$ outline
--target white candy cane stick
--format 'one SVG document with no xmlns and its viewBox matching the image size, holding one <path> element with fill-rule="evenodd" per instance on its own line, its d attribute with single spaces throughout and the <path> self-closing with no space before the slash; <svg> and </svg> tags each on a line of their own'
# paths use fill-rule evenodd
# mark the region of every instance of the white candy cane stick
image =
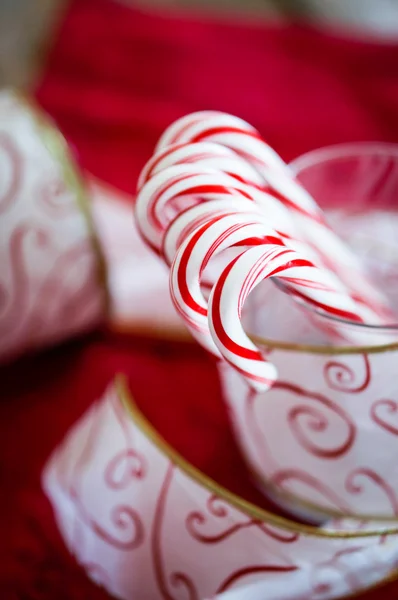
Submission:
<svg viewBox="0 0 398 600">
<path fill-rule="evenodd" d="M 379 291 L 367 280 L 360 262 L 345 244 L 327 226 L 323 213 L 308 193 L 296 182 L 287 166 L 278 156 L 261 138 L 257 131 L 247 123 L 235 117 L 215 112 L 203 112 L 189 115 L 172 124 L 163 135 L 158 144 L 159 150 L 171 143 L 189 143 L 206 140 L 219 143 L 233 150 L 252 164 L 263 178 L 263 184 L 270 187 L 280 200 L 295 213 L 296 223 L 303 236 L 312 247 L 317 249 L 321 263 L 338 274 L 352 292 L 357 301 L 372 306 L 374 315 L 370 322 L 384 324 L 393 318 L 391 309 L 383 294 Z"/>
<path fill-rule="evenodd" d="M 185 209 L 202 202 L 213 200 L 240 199 L 244 202 L 248 200 L 257 205 L 261 208 L 270 225 L 281 235 L 293 245 L 300 244 L 295 238 L 296 228 L 288 210 L 274 197 L 246 184 L 242 183 L 229 175 L 194 165 L 177 165 L 165 169 L 155 175 L 144 184 L 137 196 L 135 206 L 135 213 L 138 225 L 141 233 L 151 246 L 160 252 L 164 232 L 170 222 Z"/>
<path fill-rule="evenodd" d="M 355 303 L 341 290 L 335 287 L 336 282 L 330 279 L 329 272 L 319 269 L 292 250 L 278 245 L 263 244 L 245 251 L 229 263 L 214 286 L 209 298 L 208 311 L 209 327 L 214 342 L 223 357 L 245 377 L 249 384 L 259 391 L 268 389 L 275 379 L 275 373 L 270 372 L 270 366 L 260 351 L 247 336 L 242 326 L 240 319 L 243 305 L 247 296 L 253 288 L 266 278 L 275 277 L 283 281 L 291 293 L 300 297 L 322 310 L 327 314 L 361 323 L 361 318 L 356 312 Z"/>
<path fill-rule="evenodd" d="M 182 316 L 186 324 L 196 339 L 208 350 L 217 355 L 219 354 L 213 342 L 209 332 L 207 314 L 207 302 L 200 288 L 202 274 L 209 261 L 220 252 L 237 244 L 247 246 L 266 243 L 274 246 L 283 243 L 275 232 L 269 227 L 260 222 L 258 212 L 237 214 L 231 213 L 209 214 L 207 220 L 198 227 L 183 241 L 178 250 L 171 267 L 170 276 L 170 290 L 173 301 L 178 311 Z M 173 228 L 167 232 L 174 237 Z"/>
</svg>

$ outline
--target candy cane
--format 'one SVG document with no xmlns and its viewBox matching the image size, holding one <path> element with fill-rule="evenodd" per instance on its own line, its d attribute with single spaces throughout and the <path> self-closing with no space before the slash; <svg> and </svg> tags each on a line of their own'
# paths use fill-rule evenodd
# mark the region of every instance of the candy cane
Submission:
<svg viewBox="0 0 398 600">
<path fill-rule="evenodd" d="M 169 221 L 181 211 L 185 204 L 189 207 L 193 204 L 215 198 L 219 200 L 229 197 L 233 198 L 240 195 L 240 200 L 249 199 L 263 209 L 264 214 L 269 216 L 268 223 L 274 227 L 289 246 L 298 251 L 318 265 L 318 254 L 312 246 L 296 238 L 297 229 L 287 209 L 273 196 L 245 183 L 238 181 L 235 166 L 229 165 L 233 175 L 217 172 L 197 164 L 183 164 L 167 167 L 168 161 L 177 158 L 184 160 L 184 147 L 179 147 L 166 155 L 166 163 L 162 165 L 162 159 L 151 163 L 162 170 L 150 177 L 151 168 L 147 169 L 143 181 L 147 180 L 139 192 L 136 203 L 136 214 L 139 227 L 144 237 L 157 251 L 161 251 L 162 237 Z M 382 323 L 386 322 L 369 302 L 362 302 L 356 293 L 353 298 L 367 310 L 368 323 Z M 197 159 L 201 156 L 209 157 L 215 145 L 207 145 L 207 156 L 203 148 L 198 153 L 194 151 L 195 144 L 191 144 L 188 156 Z M 173 213 L 166 210 L 167 204 L 180 201 L 181 205 L 175 205 Z M 172 259 L 170 251 L 166 260 L 170 263 Z M 201 198 L 195 197 L 200 192 Z M 223 156 L 228 160 L 229 156 Z"/>
<path fill-rule="evenodd" d="M 277 278 L 289 293 L 329 315 L 358 323 L 373 322 L 386 307 L 372 304 L 368 298 L 376 299 L 377 293 L 360 274 L 356 273 L 356 287 L 353 299 L 346 288 L 331 271 L 317 268 L 311 260 L 312 253 L 330 263 L 329 244 L 334 252 L 343 247 L 332 267 L 340 274 L 342 268 L 339 262 L 346 251 L 352 268 L 355 264 L 350 253 L 326 225 L 322 213 L 310 196 L 291 177 L 288 168 L 252 127 L 238 118 L 211 112 L 192 115 L 172 125 L 160 141 L 160 149 L 144 168 L 140 177 L 135 210 L 139 227 L 145 240 L 171 264 L 170 291 L 175 305 L 193 334 L 205 348 L 229 361 L 257 389 L 267 389 L 275 379 L 276 372 L 246 335 L 240 323 L 240 312 L 247 294 L 264 278 Z M 231 248 L 240 253 L 229 262 L 217 279 L 210 296 L 210 312 L 201 288 L 203 273 L 211 259 Z M 303 241 L 297 219 L 309 227 L 310 233 Z M 365 299 L 358 295 L 358 281 L 361 294 L 366 290 Z M 332 332 L 341 335 L 337 323 Z M 347 333 L 356 343 L 356 334 Z M 315 253 L 312 243 L 316 240 Z"/>
<path fill-rule="evenodd" d="M 283 243 L 273 230 L 258 221 L 258 213 L 244 213 L 238 214 L 230 213 L 208 215 L 208 220 L 195 229 L 184 241 L 180 246 L 171 267 L 170 276 L 170 289 L 173 302 L 192 333 L 204 347 L 218 355 L 217 351 L 209 333 L 207 318 L 207 302 L 202 293 L 200 285 L 202 273 L 211 259 L 219 253 L 228 248 L 237 244 L 245 246 L 257 243 Z"/>
<path fill-rule="evenodd" d="M 147 182 L 163 171 L 177 165 L 192 165 L 193 172 L 201 173 L 219 171 L 236 179 L 239 183 L 260 188 L 260 193 L 254 193 L 251 198 L 264 208 L 264 214 L 268 214 L 268 223 L 271 216 L 274 227 L 276 222 L 290 232 L 290 237 L 297 235 L 293 220 L 285 208 L 281 206 L 279 202 L 268 194 L 264 194 L 261 188 L 262 178 L 254 168 L 246 161 L 237 156 L 232 150 L 218 144 L 208 143 L 196 143 L 192 144 L 174 144 L 154 154 L 141 171 L 137 187 L 138 195 Z M 164 205 L 156 209 L 152 207 L 153 198 L 150 198 L 151 192 L 144 194 L 146 199 L 142 201 L 146 205 L 147 217 L 141 207 L 138 211 L 143 217 L 144 221 L 148 222 L 148 217 L 151 211 L 161 213 Z M 159 176 L 147 189 L 154 189 L 163 185 L 163 177 L 179 175 L 183 176 L 190 171 L 181 170 L 179 171 L 167 171 L 167 175 Z M 291 245 L 300 251 L 304 251 L 304 245 L 300 240 L 291 238 Z M 318 254 L 315 249 L 305 246 L 305 252 L 315 261 Z M 240 187 L 240 191 L 247 195 L 252 193 L 249 188 Z M 156 203 L 163 203 L 156 189 Z M 235 204 L 237 210 L 246 210 L 243 201 L 241 207 Z M 173 258 L 169 256 L 165 261 L 170 263 Z M 142 229 L 145 236 L 146 225 L 143 225 Z M 188 218 L 194 218 L 194 212 Z M 138 204 L 139 208 L 141 204 L 141 198 Z M 233 188 L 230 193 L 235 193 Z"/>
<path fill-rule="evenodd" d="M 256 129 L 242 119 L 225 113 L 214 111 L 202 111 L 185 116 L 175 122 L 167 128 L 160 138 L 156 147 L 156 151 L 176 143 L 180 144 L 187 143 L 209 141 L 220 144 L 232 149 L 240 156 L 246 159 L 255 166 L 258 165 L 261 169 L 265 164 L 270 168 L 280 171 L 288 171 L 288 167 L 274 150 L 264 142 Z"/>
<path fill-rule="evenodd" d="M 248 213 L 255 216 L 257 221 L 269 226 L 269 220 L 257 206 L 247 199 L 237 198 L 232 196 L 219 200 L 210 200 L 192 207 L 179 214 L 169 225 L 165 231 L 163 239 L 162 252 L 163 257 L 168 265 L 171 265 L 178 250 L 185 239 L 195 230 L 202 225 L 208 222 L 212 218 L 223 214 L 228 215 L 235 214 L 242 218 Z"/>
<path fill-rule="evenodd" d="M 270 374 L 269 364 L 261 352 L 246 334 L 241 324 L 240 317 L 243 305 L 250 291 L 266 278 L 276 277 L 284 282 L 291 293 L 303 298 L 327 314 L 352 321 L 361 322 L 361 319 L 345 294 L 335 287 L 335 281 L 330 281 L 328 272 L 317 268 L 308 261 L 302 259 L 295 251 L 279 245 L 262 245 L 248 249 L 229 263 L 214 286 L 210 295 L 208 306 L 208 320 L 211 337 L 222 356 L 242 374 L 250 385 L 259 391 L 267 390 L 275 380 L 276 374 Z M 349 310 L 354 310 L 350 316 Z"/>
<path fill-rule="evenodd" d="M 222 145 L 232 150 L 252 165 L 262 177 L 264 189 L 276 194 L 280 201 L 294 212 L 297 227 L 302 233 L 311 247 L 316 248 L 323 264 L 335 272 L 346 284 L 358 302 L 372 307 L 374 314 L 371 322 L 384 324 L 393 318 L 390 306 L 382 294 L 371 285 L 364 274 L 360 262 L 344 243 L 332 232 L 326 223 L 323 213 L 313 199 L 294 179 L 287 166 L 278 156 L 261 138 L 256 130 L 242 120 L 226 114 L 214 112 L 203 112 L 189 115 L 172 124 L 161 137 L 157 147 L 162 152 L 169 143 L 183 144 L 207 140 Z M 296 238 L 301 236 L 296 231 Z"/>
<path fill-rule="evenodd" d="M 150 245 L 159 252 L 162 246 L 163 236 L 168 224 L 180 213 L 194 205 L 212 200 L 238 199 L 243 203 L 249 201 L 260 208 L 272 227 L 293 246 L 304 247 L 295 237 L 296 227 L 288 211 L 275 197 L 247 184 L 242 183 L 235 178 L 225 173 L 210 170 L 200 166 L 184 164 L 166 168 L 149 179 L 140 190 L 137 196 L 135 206 L 135 214 L 140 232 Z M 309 256 L 310 249 L 306 247 L 306 251 Z"/>
<path fill-rule="evenodd" d="M 212 200 L 192 207 L 184 211 L 173 220 L 167 228 L 164 235 L 161 253 L 164 259 L 170 267 L 179 248 L 186 238 L 199 227 L 215 217 L 225 215 L 239 215 L 239 219 L 244 219 L 249 213 L 250 219 L 254 219 L 258 222 L 269 228 L 269 220 L 258 207 L 248 200 L 232 197 L 220 200 Z M 205 273 L 198 274 L 201 278 L 201 287 L 211 289 L 223 267 L 231 257 L 242 251 L 243 240 L 231 245 L 229 252 L 223 252 L 218 261 L 212 260 Z"/>
<path fill-rule="evenodd" d="M 214 143 L 194 143 L 190 144 L 174 144 L 165 148 L 154 154 L 141 171 L 138 181 L 137 188 L 138 192 L 148 180 L 161 171 L 172 166 L 184 164 L 195 164 L 196 167 L 201 166 L 209 169 L 223 172 L 232 176 L 245 183 L 249 183 L 258 187 L 263 186 L 263 178 L 250 163 L 240 158 L 237 154 L 227 147 Z"/>
<path fill-rule="evenodd" d="M 363 322 L 363 315 L 359 312 L 356 304 L 348 295 L 333 274 L 315 267 L 312 263 L 284 245 L 282 241 L 270 227 L 258 220 L 258 213 L 226 213 L 215 215 L 209 214 L 208 219 L 193 231 L 181 244 L 171 267 L 170 278 L 170 288 L 173 302 L 192 333 L 204 347 L 218 355 L 209 329 L 207 304 L 200 287 L 201 276 L 207 264 L 215 255 L 232 246 L 259 246 L 268 254 L 268 249 L 279 248 L 278 253 L 285 258 L 288 268 L 282 269 L 277 264 L 271 275 L 281 278 L 290 292 L 328 314 L 353 321 Z M 250 252 L 250 248 L 242 253 Z"/>
<path fill-rule="evenodd" d="M 324 221 L 324 215 L 314 199 L 295 181 L 289 168 L 279 156 L 262 138 L 258 131 L 242 119 L 224 113 L 210 112 L 199 112 L 182 118 L 174 123 L 163 133 L 156 147 L 156 151 L 162 151 L 172 143 L 187 144 L 207 141 L 227 147 L 240 157 L 251 164 L 257 171 L 261 177 L 263 186 L 270 186 L 278 195 L 280 201 L 296 212 L 308 215 L 312 219 Z"/>
</svg>

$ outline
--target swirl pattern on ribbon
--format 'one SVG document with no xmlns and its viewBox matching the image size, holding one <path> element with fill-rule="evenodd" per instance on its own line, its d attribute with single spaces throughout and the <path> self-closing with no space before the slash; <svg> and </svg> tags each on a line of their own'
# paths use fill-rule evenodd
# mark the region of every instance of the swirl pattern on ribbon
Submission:
<svg viewBox="0 0 398 600">
<path fill-rule="evenodd" d="M 67 150 L 61 142 L 60 134 L 25 102 L 11 92 L 1 92 L 0 97 L 0 204 L 1 226 L 0 261 L 0 360 L 7 360 L 27 350 L 56 342 L 92 327 L 99 322 L 105 307 L 105 290 L 99 276 L 101 260 L 97 252 L 86 216 L 79 206 L 81 187 Z"/>
<path fill-rule="evenodd" d="M 126 412 L 126 403 L 121 404 L 116 390 L 111 386 L 103 397 L 77 425 L 54 455 L 46 469 L 45 486 L 54 507 L 59 525 L 72 550 L 93 578 L 123 599 L 148 596 L 156 600 L 201 600 L 208 598 L 228 599 L 228 592 L 241 590 L 242 597 L 277 598 L 283 593 L 286 600 L 317 600 L 321 592 L 327 598 L 358 591 L 388 574 L 398 558 L 398 542 L 396 536 L 391 536 L 389 544 L 382 543 L 383 535 L 361 538 L 329 537 L 334 528 L 345 533 L 363 531 L 370 526 L 362 521 L 351 521 L 348 527 L 343 523 L 328 523 L 328 535 L 319 538 L 315 533 L 296 531 L 292 525 L 250 513 L 233 504 L 223 495 L 207 489 L 203 482 L 191 478 L 178 462 L 172 461 Z M 124 485 L 109 486 L 104 474 L 115 456 L 121 456 L 128 448 L 144 458 L 145 474 L 136 469 L 137 477 L 131 476 L 131 463 L 116 481 Z M 251 586 L 255 586 L 260 595 L 251 596 Z M 360 562 L 355 555 L 359 550 L 362 556 Z M 129 507 L 129 515 L 122 507 Z"/>
</svg>

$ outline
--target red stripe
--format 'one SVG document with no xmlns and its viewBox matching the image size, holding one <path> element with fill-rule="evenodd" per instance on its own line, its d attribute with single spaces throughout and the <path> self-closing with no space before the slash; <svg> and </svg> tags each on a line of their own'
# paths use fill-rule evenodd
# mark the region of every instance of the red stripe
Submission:
<svg viewBox="0 0 398 600">
<path fill-rule="evenodd" d="M 266 377 L 257 375 L 246 370 L 238 366 L 226 357 L 223 357 L 225 361 L 233 367 L 237 371 L 242 375 L 247 378 L 249 378 L 253 381 L 259 382 L 260 383 L 264 383 L 270 387 L 275 383 L 275 379 L 271 379 Z M 264 357 L 264 362 L 269 362 L 265 359 Z"/>
<path fill-rule="evenodd" d="M 197 303 L 192 296 L 186 282 L 187 267 L 189 260 L 196 245 L 205 232 L 216 222 L 225 217 L 225 215 L 223 214 L 217 216 L 197 230 L 189 241 L 181 257 L 181 259 L 177 269 L 177 275 L 178 287 L 183 300 L 187 306 L 201 315 L 206 316 L 208 310 Z M 207 253 L 202 263 L 199 275 L 200 276 L 210 257 Z M 224 238 L 217 240 L 219 246 Z M 217 242 L 213 247 L 213 253 L 217 247 Z"/>
<path fill-rule="evenodd" d="M 319 282 L 315 282 L 312 280 L 305 279 L 303 278 L 284 276 L 284 280 L 286 283 L 290 283 L 298 285 L 301 287 L 305 287 L 317 291 L 321 291 L 337 293 L 335 289 L 328 286 Z"/>
<path fill-rule="evenodd" d="M 162 223 L 158 218 L 155 210 L 156 206 L 159 201 L 160 197 L 166 192 L 174 185 L 180 182 L 190 178 L 194 176 L 194 174 L 185 175 L 173 178 L 160 188 L 156 192 L 150 199 L 150 203 L 147 209 L 151 220 L 156 226 L 160 230 L 162 227 Z M 172 196 L 169 201 L 175 199 Z"/>
<path fill-rule="evenodd" d="M 237 174 L 229 171 L 226 171 L 225 173 L 239 182 L 246 185 L 252 185 L 253 187 L 257 187 L 249 180 L 248 180 Z"/>
<path fill-rule="evenodd" d="M 186 282 L 187 265 L 193 250 L 198 241 L 205 232 L 213 223 L 221 218 L 221 216 L 206 224 L 196 231 L 188 243 L 181 257 L 181 259 L 177 269 L 177 277 L 178 287 L 183 300 L 188 307 L 194 310 L 203 316 L 207 316 L 207 309 L 199 305 L 192 297 Z"/>
<path fill-rule="evenodd" d="M 223 217 L 242 214 L 235 211 L 229 211 L 225 208 L 219 211 L 213 207 L 209 207 L 209 211 L 189 221 L 180 233 L 176 243 L 177 248 L 179 247 L 183 240 L 187 238 L 192 232 L 210 219 L 218 216 Z M 261 240 L 266 241 L 270 240 L 270 243 L 281 244 L 281 240 L 272 236 L 265 236 L 262 238 L 248 238 L 242 242 L 238 242 L 235 244 L 231 244 L 231 247 L 245 245 L 257 245 L 261 243 Z M 165 253 L 164 251 L 166 239 L 171 227 L 175 225 L 181 216 L 196 208 L 199 205 L 194 205 L 184 209 L 170 221 L 166 229 L 165 234 L 162 240 L 162 246 L 163 256 Z M 201 204 L 205 204 L 204 200 Z"/>
<path fill-rule="evenodd" d="M 180 262 L 177 269 L 177 278 L 179 290 L 183 300 L 188 307 L 205 316 L 207 315 L 207 310 L 196 302 L 192 296 L 186 282 L 187 276 L 187 268 L 189 260 L 196 245 L 205 232 L 218 221 L 235 213 L 229 214 L 222 214 L 215 217 L 198 229 L 188 243 L 187 246 L 182 254 Z M 235 224 L 231 226 L 225 231 L 220 234 L 210 247 L 205 255 L 200 267 L 199 278 L 207 265 L 210 259 L 225 240 L 236 232 L 248 226 L 255 225 L 255 222 L 244 222 Z"/>
<path fill-rule="evenodd" d="M 202 263 L 200 273 L 201 274 L 204 269 L 207 265 L 210 259 L 220 245 L 229 237 L 234 233 L 240 230 L 245 227 L 254 225 L 257 223 L 247 222 L 243 222 L 232 225 L 226 230 L 220 234 L 216 241 L 211 245 L 206 254 Z M 226 215 L 222 215 L 222 219 L 223 217 Z M 216 220 L 211 223 L 213 224 Z"/>
<path fill-rule="evenodd" d="M 153 172 L 160 162 L 166 157 L 171 154 L 176 150 L 181 148 L 184 147 L 184 144 L 177 144 L 172 147 L 170 148 L 171 147 L 166 148 L 163 152 L 161 152 L 153 162 L 147 173 L 145 180 L 145 182 L 150 178 Z"/>
<path fill-rule="evenodd" d="M 267 277 L 271 277 L 279 275 L 288 283 L 290 283 L 289 290 L 292 295 L 302 298 L 305 302 L 322 309 L 329 314 L 331 314 L 347 320 L 358 322 L 362 322 L 361 317 L 355 313 L 326 304 L 310 297 L 291 286 L 299 285 L 301 281 L 294 278 L 284 277 L 281 274 L 289 268 L 299 266 L 306 266 L 315 267 L 311 262 L 304 259 L 294 259 L 275 269 Z M 291 249 L 286 251 L 291 252 Z M 335 290 L 328 290 L 333 292 Z M 282 252 L 278 255 L 281 256 Z M 327 291 L 327 288 L 323 288 Z"/>
<path fill-rule="evenodd" d="M 229 194 L 231 195 L 238 194 L 252 201 L 253 199 L 248 192 L 228 186 L 225 186 L 217 184 L 208 184 L 204 185 L 198 185 L 183 191 L 176 194 L 175 198 L 182 197 L 188 195 L 193 195 L 210 194 L 208 193 L 217 194 Z"/>
<path fill-rule="evenodd" d="M 251 290 L 255 285 L 256 281 L 263 271 L 265 265 L 279 257 L 292 252 L 290 249 L 285 248 L 281 250 L 278 246 L 276 249 L 271 246 L 261 256 L 251 268 L 247 275 L 239 295 L 238 304 L 238 313 L 240 317 L 243 304 Z"/>
<path fill-rule="evenodd" d="M 247 238 L 239 242 L 234 243 L 231 247 L 252 246 L 257 246 L 265 243 L 266 244 L 278 245 L 283 246 L 283 242 L 280 238 L 272 236 L 260 236 L 256 237 Z"/>
<path fill-rule="evenodd" d="M 175 307 L 178 312 L 183 318 L 186 323 L 192 328 L 199 332 L 203 333 L 203 330 L 192 317 L 188 316 L 186 312 L 181 307 L 175 296 L 172 284 L 171 285 L 171 280 L 169 280 L 169 289 L 171 298 Z"/>
<path fill-rule="evenodd" d="M 311 298 L 297 290 L 289 287 L 289 292 L 293 295 L 298 297 L 302 299 L 307 303 L 321 309 L 327 313 L 341 318 L 350 321 L 359 322 L 359 323 L 364 321 L 360 316 L 355 313 L 334 307 Z"/>
<path fill-rule="evenodd" d="M 226 333 L 221 322 L 220 308 L 220 304 L 223 287 L 228 276 L 235 264 L 242 255 L 240 255 L 233 260 L 232 260 L 224 270 L 214 288 L 213 294 L 212 319 L 214 329 L 217 336 L 223 345 L 230 351 L 244 358 L 251 360 L 262 361 L 263 357 L 259 350 L 254 350 L 242 347 L 231 339 Z"/>
<path fill-rule="evenodd" d="M 182 135 L 194 125 L 195 125 L 203 120 L 203 117 L 198 117 L 195 119 L 189 120 L 183 127 L 179 129 L 169 141 L 168 144 L 169 145 L 176 142 Z"/>
<path fill-rule="evenodd" d="M 235 127 L 219 126 L 221 127 L 215 127 L 207 129 L 204 131 L 191 138 L 192 143 L 198 142 L 210 136 L 219 134 L 232 133 L 236 133 L 244 135 L 261 140 L 261 136 L 257 131 L 253 130 L 252 131 L 242 130 L 241 128 Z"/>
<path fill-rule="evenodd" d="M 306 216 L 324 225 L 325 224 L 323 216 L 317 212 L 309 211 L 305 209 L 285 195 L 268 185 L 261 187 L 262 191 L 266 192 L 277 199 L 283 204 L 289 208 Z"/>
<path fill-rule="evenodd" d="M 300 266 L 314 267 L 313 263 L 305 259 L 296 259 L 289 260 L 289 261 L 280 266 L 275 268 L 274 270 L 269 273 L 267 277 L 272 277 L 288 269 Z M 293 253 L 292 249 L 286 249 L 277 256 L 279 257 L 289 253 Z"/>
</svg>

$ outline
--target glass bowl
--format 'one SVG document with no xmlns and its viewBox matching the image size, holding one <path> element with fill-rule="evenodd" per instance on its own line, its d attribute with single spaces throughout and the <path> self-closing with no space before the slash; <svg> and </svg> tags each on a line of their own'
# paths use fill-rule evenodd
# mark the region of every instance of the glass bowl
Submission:
<svg viewBox="0 0 398 600">
<path fill-rule="evenodd" d="M 255 394 L 232 368 L 225 364 L 220 364 L 220 374 L 236 437 L 254 477 L 263 491 L 284 508 L 301 517 L 319 522 L 333 516 L 351 516 L 382 519 L 398 518 L 398 379 L 396 373 L 398 362 L 398 324 L 385 327 L 360 325 L 339 320 L 313 312 L 311 321 L 305 318 L 301 309 L 284 293 L 267 284 L 254 291 L 248 300 L 244 316 L 245 329 L 278 369 L 278 380 L 269 392 Z M 390 298 L 393 306 L 398 306 L 398 147 L 391 144 L 371 144 L 361 143 L 320 149 L 299 158 L 290 165 L 297 178 L 327 212 L 335 230 L 366 263 L 375 282 Z M 323 332 L 334 320 L 342 331 L 347 328 L 362 345 L 333 346 Z"/>
</svg>

